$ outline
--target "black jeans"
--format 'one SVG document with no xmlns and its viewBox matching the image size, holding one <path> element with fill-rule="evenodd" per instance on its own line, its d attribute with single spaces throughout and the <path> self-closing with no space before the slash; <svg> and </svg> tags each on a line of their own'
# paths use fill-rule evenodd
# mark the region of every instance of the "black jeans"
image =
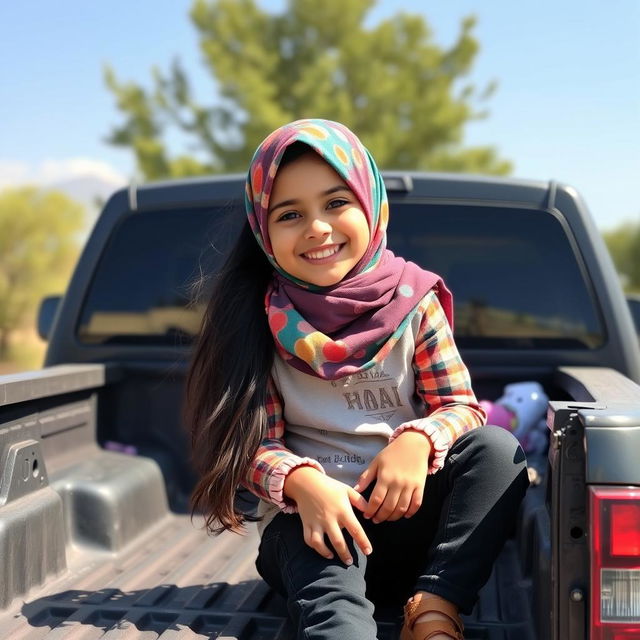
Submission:
<svg viewBox="0 0 640 640">
<path fill-rule="evenodd" d="M 256 567 L 267 583 L 286 598 L 289 612 L 300 639 L 370 640 L 376 638 L 376 625 L 373 619 L 374 604 L 399 605 L 418 590 L 437 594 L 456 604 L 463 613 L 470 613 L 480 589 L 489 578 L 493 564 L 515 523 L 519 505 L 529 484 L 525 456 L 516 439 L 504 429 L 489 426 L 475 429 L 461 436 L 450 449 L 443 468 L 427 478 L 422 507 L 412 518 L 377 524 L 360 518 L 373 546 L 373 553 L 367 558 L 345 533 L 355 563 L 347 568 L 337 557 L 328 561 L 304 543 L 301 522 L 297 514 L 278 514 L 267 527 L 262 537 Z"/>
</svg>

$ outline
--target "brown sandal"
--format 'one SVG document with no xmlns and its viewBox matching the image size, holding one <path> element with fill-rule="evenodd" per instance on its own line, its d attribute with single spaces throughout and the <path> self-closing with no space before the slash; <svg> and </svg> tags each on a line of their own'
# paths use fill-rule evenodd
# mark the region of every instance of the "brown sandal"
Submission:
<svg viewBox="0 0 640 640">
<path fill-rule="evenodd" d="M 464 626 L 454 606 L 438 597 L 423 598 L 423 595 L 419 593 L 412 597 L 405 607 L 404 624 L 401 631 L 400 640 L 428 640 L 438 633 L 448 635 L 454 640 L 464 640 L 463 635 Z M 419 616 L 429 612 L 437 612 L 445 615 L 449 620 L 431 620 L 416 624 L 415 621 Z"/>
</svg>

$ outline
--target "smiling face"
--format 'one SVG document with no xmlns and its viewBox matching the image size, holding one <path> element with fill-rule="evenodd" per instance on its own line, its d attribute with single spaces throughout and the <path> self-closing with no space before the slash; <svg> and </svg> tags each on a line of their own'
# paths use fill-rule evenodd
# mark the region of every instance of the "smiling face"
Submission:
<svg viewBox="0 0 640 640">
<path fill-rule="evenodd" d="M 342 280 L 364 255 L 369 242 L 369 230 L 367 220 L 360 203 L 342 178 L 315 152 L 309 151 L 279 169 L 274 180 L 269 203 L 268 232 L 274 257 L 278 265 L 293 277 L 318 286 L 331 286 Z"/>
</svg>

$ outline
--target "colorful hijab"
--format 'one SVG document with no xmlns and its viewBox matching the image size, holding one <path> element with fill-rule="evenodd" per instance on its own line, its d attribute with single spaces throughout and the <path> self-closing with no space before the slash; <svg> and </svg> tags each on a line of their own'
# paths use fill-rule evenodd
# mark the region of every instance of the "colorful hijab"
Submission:
<svg viewBox="0 0 640 640">
<path fill-rule="evenodd" d="M 274 276 L 265 296 L 265 307 L 276 348 L 285 361 L 299 370 L 324 379 L 333 380 L 365 370 L 384 360 L 412 319 L 422 298 L 432 289 L 436 290 L 451 325 L 452 321 L 452 297 L 439 276 L 397 256 L 385 248 L 389 209 L 384 183 L 372 157 L 356 136 L 345 126 L 329 120 L 305 119 L 287 124 L 273 132 L 260 144 L 253 157 L 246 182 L 245 203 L 249 222 L 258 243 L 275 269 Z M 321 287 L 298 280 L 281 269 L 274 259 L 268 234 L 269 201 L 275 176 L 286 148 L 295 142 L 305 143 L 331 166 L 350 188 L 361 204 L 369 226 L 370 238 L 368 247 L 358 264 L 336 285 Z"/>
</svg>

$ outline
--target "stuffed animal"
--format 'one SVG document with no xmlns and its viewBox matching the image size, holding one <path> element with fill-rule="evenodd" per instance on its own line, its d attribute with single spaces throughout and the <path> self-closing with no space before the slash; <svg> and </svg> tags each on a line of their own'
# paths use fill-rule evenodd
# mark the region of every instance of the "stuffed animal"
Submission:
<svg viewBox="0 0 640 640">
<path fill-rule="evenodd" d="M 538 382 L 522 382 L 506 385 L 503 394 L 496 402 L 483 401 L 479 402 L 487 412 L 487 423 L 502 427 L 512 432 L 519 441 L 525 452 L 529 454 L 544 453 L 548 444 L 548 430 L 546 424 L 546 412 L 549 399 Z"/>
</svg>

